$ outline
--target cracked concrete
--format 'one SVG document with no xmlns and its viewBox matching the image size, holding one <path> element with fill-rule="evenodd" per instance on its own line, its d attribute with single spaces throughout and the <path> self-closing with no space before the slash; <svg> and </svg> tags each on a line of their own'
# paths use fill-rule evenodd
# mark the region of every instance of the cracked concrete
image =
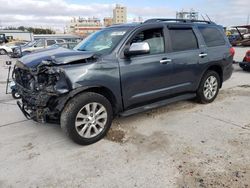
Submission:
<svg viewBox="0 0 250 188">
<path fill-rule="evenodd" d="M 107 137 L 96 144 L 84 147 L 72 143 L 63 133 L 58 125 L 50 124 L 40 124 L 25 119 L 10 95 L 5 95 L 6 68 L 3 64 L 4 56 L 0 57 L 0 112 L 1 116 L 0 127 L 0 187 L 105 187 L 109 188 L 124 187 L 179 187 L 183 188 L 194 187 L 250 187 L 250 118 L 249 114 L 250 106 L 250 73 L 244 72 L 236 65 L 234 73 L 231 79 L 225 83 L 217 99 L 211 104 L 205 105 L 197 104 L 192 101 L 181 101 L 158 109 L 128 117 L 118 118 L 114 120 L 111 131 Z M 246 48 L 236 48 L 236 60 L 241 61 Z"/>
</svg>

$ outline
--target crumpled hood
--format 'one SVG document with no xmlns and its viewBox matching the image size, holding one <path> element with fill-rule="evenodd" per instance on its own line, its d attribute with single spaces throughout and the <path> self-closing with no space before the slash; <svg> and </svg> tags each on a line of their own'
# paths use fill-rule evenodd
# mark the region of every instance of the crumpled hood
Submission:
<svg viewBox="0 0 250 188">
<path fill-rule="evenodd" d="M 91 58 L 96 54 L 92 52 L 87 52 L 72 50 L 64 48 L 59 47 L 59 48 L 46 49 L 26 55 L 19 59 L 19 61 L 23 63 L 26 67 L 36 67 L 44 61 L 51 61 L 55 64 L 57 65 L 66 64 L 86 59 Z"/>
</svg>

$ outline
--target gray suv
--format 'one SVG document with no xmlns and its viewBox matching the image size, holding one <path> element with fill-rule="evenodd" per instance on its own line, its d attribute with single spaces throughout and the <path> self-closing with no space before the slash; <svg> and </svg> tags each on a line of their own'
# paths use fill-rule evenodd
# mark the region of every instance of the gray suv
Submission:
<svg viewBox="0 0 250 188">
<path fill-rule="evenodd" d="M 72 50 L 61 48 L 50 49 L 25 56 L 17 61 L 13 74 L 16 85 L 21 98 L 17 103 L 23 113 L 27 118 L 40 122 L 55 122 L 60 123 L 62 128 L 73 141 L 79 144 L 86 145 L 96 142 L 105 136 L 111 125 L 114 116 L 126 116 L 165 105 L 173 102 L 195 98 L 201 103 L 209 103 L 214 101 L 224 81 L 230 78 L 232 73 L 233 51 L 222 27 L 210 21 L 202 21 L 167 19 L 150 19 L 141 24 L 134 24 L 116 25 L 97 32 L 86 38 Z"/>
</svg>

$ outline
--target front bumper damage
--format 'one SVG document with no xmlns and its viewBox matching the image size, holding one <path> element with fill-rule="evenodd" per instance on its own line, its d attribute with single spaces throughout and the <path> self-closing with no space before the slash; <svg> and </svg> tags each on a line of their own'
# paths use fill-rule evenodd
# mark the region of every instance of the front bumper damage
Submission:
<svg viewBox="0 0 250 188">
<path fill-rule="evenodd" d="M 69 83 L 63 71 L 60 67 L 51 66 L 47 62 L 36 68 L 28 68 L 24 66 L 20 62 L 16 64 L 13 73 L 13 78 L 16 84 L 17 90 L 21 97 L 21 100 L 17 102 L 18 106 L 23 113 L 26 118 L 35 120 L 35 121 L 43 123 L 48 122 L 58 122 L 62 108 L 61 104 L 64 100 L 70 88 Z"/>
</svg>

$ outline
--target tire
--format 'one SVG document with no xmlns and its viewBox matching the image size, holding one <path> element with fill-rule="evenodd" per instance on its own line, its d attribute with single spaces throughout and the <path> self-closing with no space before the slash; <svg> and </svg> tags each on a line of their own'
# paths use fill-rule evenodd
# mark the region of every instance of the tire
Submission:
<svg viewBox="0 0 250 188">
<path fill-rule="evenodd" d="M 99 94 L 90 92 L 86 92 L 78 95 L 71 99 L 66 105 L 62 111 L 60 121 L 61 127 L 66 134 L 76 143 L 82 145 L 87 145 L 92 144 L 98 141 L 104 137 L 107 133 L 110 128 L 113 118 L 113 113 L 111 104 L 108 99 L 103 96 Z M 101 110 L 102 112 L 98 114 Z"/>
<path fill-rule="evenodd" d="M 0 49 L 0 55 L 6 55 L 7 54 L 6 50 L 2 49 Z"/>
<path fill-rule="evenodd" d="M 16 90 L 12 90 L 11 94 L 12 92 L 12 97 L 15 99 L 20 99 L 21 97 Z"/>
<path fill-rule="evenodd" d="M 197 98 L 199 103 L 205 104 L 213 102 L 216 98 L 218 94 L 220 86 L 221 81 L 219 76 L 217 72 L 210 70 L 204 74 L 204 75 L 200 83 L 199 87 L 197 91 Z"/>
</svg>

